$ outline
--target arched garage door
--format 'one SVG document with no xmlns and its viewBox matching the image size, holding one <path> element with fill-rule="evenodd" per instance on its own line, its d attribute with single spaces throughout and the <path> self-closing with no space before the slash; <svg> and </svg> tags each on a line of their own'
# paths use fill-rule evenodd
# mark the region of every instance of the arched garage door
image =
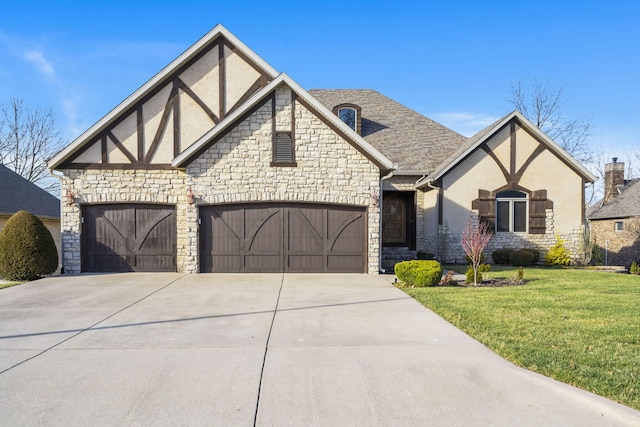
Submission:
<svg viewBox="0 0 640 427">
<path fill-rule="evenodd" d="M 201 207 L 200 212 L 200 272 L 364 272 L 366 261 L 366 217 L 364 208 L 358 207 L 314 204 L 296 204 L 268 203 Z"/>
<path fill-rule="evenodd" d="M 176 220 L 175 207 L 162 205 L 122 204 L 106 204 L 104 205 L 87 205 L 82 208 L 83 221 L 82 236 L 82 270 L 86 272 L 163 271 L 176 271 Z"/>
</svg>

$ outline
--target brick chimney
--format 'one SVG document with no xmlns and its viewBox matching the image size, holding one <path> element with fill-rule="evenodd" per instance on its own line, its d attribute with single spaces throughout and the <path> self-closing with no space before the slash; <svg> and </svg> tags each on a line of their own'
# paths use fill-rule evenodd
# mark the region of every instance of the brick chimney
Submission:
<svg viewBox="0 0 640 427">
<path fill-rule="evenodd" d="M 619 194 L 618 187 L 624 185 L 624 163 L 617 161 L 617 157 L 612 158 L 612 163 L 605 164 L 605 174 L 604 181 L 605 189 L 604 202 L 606 203 L 612 200 Z"/>
</svg>

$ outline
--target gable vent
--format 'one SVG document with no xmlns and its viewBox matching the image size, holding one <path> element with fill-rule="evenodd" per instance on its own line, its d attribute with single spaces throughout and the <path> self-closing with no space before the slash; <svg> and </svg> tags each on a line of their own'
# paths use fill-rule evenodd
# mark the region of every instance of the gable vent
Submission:
<svg viewBox="0 0 640 427">
<path fill-rule="evenodd" d="M 276 137 L 275 145 L 274 162 L 279 163 L 289 163 L 294 161 L 293 154 L 293 146 L 291 136 L 289 133 L 278 133 Z"/>
</svg>

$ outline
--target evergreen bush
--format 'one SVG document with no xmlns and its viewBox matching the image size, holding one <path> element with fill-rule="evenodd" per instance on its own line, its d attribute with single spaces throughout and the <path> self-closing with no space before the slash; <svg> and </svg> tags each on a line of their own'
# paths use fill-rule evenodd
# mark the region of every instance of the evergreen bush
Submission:
<svg viewBox="0 0 640 427">
<path fill-rule="evenodd" d="M 492 252 L 492 258 L 494 263 L 500 265 L 508 265 L 510 262 L 510 255 L 513 251 L 513 249 L 504 248 L 502 249 L 498 249 Z"/>
<path fill-rule="evenodd" d="M 412 261 L 405 261 L 395 264 L 394 271 L 400 281 L 410 286 L 423 287 L 437 285 L 440 281 L 443 273 L 443 269 L 440 263 L 434 260 L 414 260 Z"/>
<path fill-rule="evenodd" d="M 510 255 L 510 261 L 511 265 L 516 266 L 529 266 L 534 263 L 535 255 L 531 250 L 526 249 L 522 249 L 517 251 L 513 251 Z"/>
<path fill-rule="evenodd" d="M 564 245 L 564 240 L 560 236 L 556 236 L 556 244 L 550 248 L 545 257 L 545 263 L 551 266 L 558 265 L 562 265 L 566 266 L 570 264 L 570 255 L 568 251 Z"/>
<path fill-rule="evenodd" d="M 635 261 L 633 261 L 630 266 L 629 271 L 630 274 L 635 275 L 640 275 L 640 265 Z"/>
<path fill-rule="evenodd" d="M 484 279 L 484 273 L 490 272 L 491 264 L 481 264 L 478 266 L 477 279 L 477 283 L 481 283 Z M 465 274 L 466 278 L 465 282 L 468 284 L 474 283 L 474 273 L 473 266 L 470 265 L 466 273 Z"/>
<path fill-rule="evenodd" d="M 58 255 L 54 240 L 47 228 L 35 215 L 25 211 L 19 211 L 8 219 L 0 235 L 0 276 L 8 280 L 22 281 L 27 280 L 33 280 L 52 273 L 58 268 Z"/>
</svg>

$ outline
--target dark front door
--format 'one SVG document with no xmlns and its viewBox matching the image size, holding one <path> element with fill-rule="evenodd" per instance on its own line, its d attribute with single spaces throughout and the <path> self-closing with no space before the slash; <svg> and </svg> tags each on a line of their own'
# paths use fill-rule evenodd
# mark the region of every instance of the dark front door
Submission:
<svg viewBox="0 0 640 427">
<path fill-rule="evenodd" d="M 176 219 L 174 206 L 125 204 L 114 204 L 112 205 L 89 205 L 83 207 L 82 252 L 82 270 L 86 272 L 163 271 L 176 271 Z"/>
<path fill-rule="evenodd" d="M 382 215 L 382 232 L 383 246 L 388 247 L 407 247 L 410 249 L 415 249 L 415 192 L 383 192 Z"/>
<path fill-rule="evenodd" d="M 201 220 L 200 239 L 201 257 L 200 272 L 364 272 L 366 250 L 365 246 L 366 224 L 364 208 L 327 205 L 270 203 L 203 207 L 200 212 Z"/>
</svg>

